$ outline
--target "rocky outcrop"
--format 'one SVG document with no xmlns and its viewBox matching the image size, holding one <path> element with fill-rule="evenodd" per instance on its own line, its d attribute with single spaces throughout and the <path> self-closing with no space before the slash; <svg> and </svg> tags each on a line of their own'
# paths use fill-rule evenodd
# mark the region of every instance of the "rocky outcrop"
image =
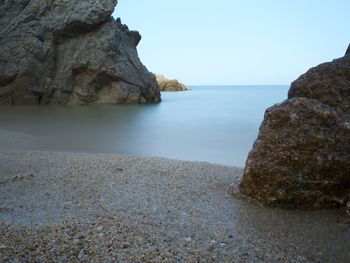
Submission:
<svg viewBox="0 0 350 263">
<path fill-rule="evenodd" d="M 167 79 L 164 75 L 156 74 L 156 79 L 160 88 L 160 91 L 183 91 L 187 90 L 187 87 L 183 84 L 181 83 L 177 80 L 176 79 L 172 80 Z"/>
<path fill-rule="evenodd" d="M 0 104 L 42 104 L 57 103 L 61 104 L 112 103 L 132 103 L 155 102 L 160 100 L 160 92 L 154 75 L 148 71 L 138 58 L 136 47 L 141 38 L 138 32 L 129 30 L 126 26 L 121 24 L 120 19 L 114 20 L 111 16 L 118 0 L 88 0 L 84 1 L 72 0 L 5 0 L 0 2 Z"/>
<path fill-rule="evenodd" d="M 287 100 L 268 109 L 261 125 L 258 137 L 248 157 L 243 177 L 239 186 L 239 192 L 244 195 L 250 196 L 264 204 L 295 207 L 311 209 L 343 206 L 350 202 L 350 56 L 345 56 L 331 62 L 322 64 L 310 70 L 292 83 Z"/>
</svg>

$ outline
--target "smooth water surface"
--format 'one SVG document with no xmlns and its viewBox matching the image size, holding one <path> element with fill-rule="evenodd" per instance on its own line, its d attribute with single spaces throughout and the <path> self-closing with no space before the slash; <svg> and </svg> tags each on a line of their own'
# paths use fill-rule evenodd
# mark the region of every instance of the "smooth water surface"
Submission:
<svg viewBox="0 0 350 263">
<path fill-rule="evenodd" d="M 22 132 L 41 137 L 45 143 L 33 144 L 28 150 L 45 150 L 79 152 L 117 153 L 148 156 L 156 156 L 187 160 L 205 161 L 242 167 L 255 139 L 266 108 L 284 100 L 287 95 L 288 86 L 212 86 L 204 87 L 195 86 L 184 92 L 174 92 L 162 93 L 162 102 L 158 104 L 140 105 L 63 106 L 56 106 L 0 107 L 0 129 L 11 131 Z"/>
</svg>

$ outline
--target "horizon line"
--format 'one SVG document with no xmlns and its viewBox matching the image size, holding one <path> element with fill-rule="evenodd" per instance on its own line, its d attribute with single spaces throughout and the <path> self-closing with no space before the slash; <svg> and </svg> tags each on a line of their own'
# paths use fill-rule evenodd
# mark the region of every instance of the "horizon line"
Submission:
<svg viewBox="0 0 350 263">
<path fill-rule="evenodd" d="M 206 86 L 290 86 L 290 84 L 185 84 L 183 85 L 190 86 L 203 86 L 201 87 Z"/>
</svg>

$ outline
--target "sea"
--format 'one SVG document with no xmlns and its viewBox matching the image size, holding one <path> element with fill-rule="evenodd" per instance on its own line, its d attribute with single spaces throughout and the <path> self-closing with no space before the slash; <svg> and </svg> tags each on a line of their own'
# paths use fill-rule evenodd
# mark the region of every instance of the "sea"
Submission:
<svg viewBox="0 0 350 263">
<path fill-rule="evenodd" d="M 28 150 L 37 150 L 102 153 L 115 153 L 142 156 L 153 156 L 192 161 L 202 161 L 233 166 L 244 167 L 247 156 L 258 134 L 259 128 L 266 108 L 287 99 L 288 85 L 266 85 L 264 86 L 190 86 L 188 91 L 182 92 L 162 92 L 162 102 L 156 104 L 134 105 L 100 105 L 78 106 L 0 106 L 0 129 L 4 130 L 29 134 L 41 138 L 45 143 L 33 144 Z"/>
</svg>

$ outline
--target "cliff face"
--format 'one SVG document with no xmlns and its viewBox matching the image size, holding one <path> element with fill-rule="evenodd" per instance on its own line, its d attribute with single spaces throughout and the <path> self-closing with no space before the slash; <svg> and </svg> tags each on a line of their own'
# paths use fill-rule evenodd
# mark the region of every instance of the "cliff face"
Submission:
<svg viewBox="0 0 350 263">
<path fill-rule="evenodd" d="M 329 63 L 325 63 L 311 69 L 292 83 L 287 100 L 268 109 L 260 128 L 259 135 L 247 160 L 244 174 L 239 189 L 242 194 L 255 198 L 264 204 L 308 208 L 318 208 L 343 206 L 347 204 L 350 208 L 350 56 L 346 55 Z"/>
<path fill-rule="evenodd" d="M 111 15 L 118 0 L 88 0 L 84 1 L 72 0 L 2 0 L 0 4 L 0 104 L 42 104 L 57 103 L 61 104 L 112 103 L 132 103 L 155 102 L 160 100 L 159 88 L 154 75 L 148 71 L 138 58 L 136 47 L 141 38 L 138 32 L 130 30 L 118 20 L 114 20 Z"/>
</svg>

